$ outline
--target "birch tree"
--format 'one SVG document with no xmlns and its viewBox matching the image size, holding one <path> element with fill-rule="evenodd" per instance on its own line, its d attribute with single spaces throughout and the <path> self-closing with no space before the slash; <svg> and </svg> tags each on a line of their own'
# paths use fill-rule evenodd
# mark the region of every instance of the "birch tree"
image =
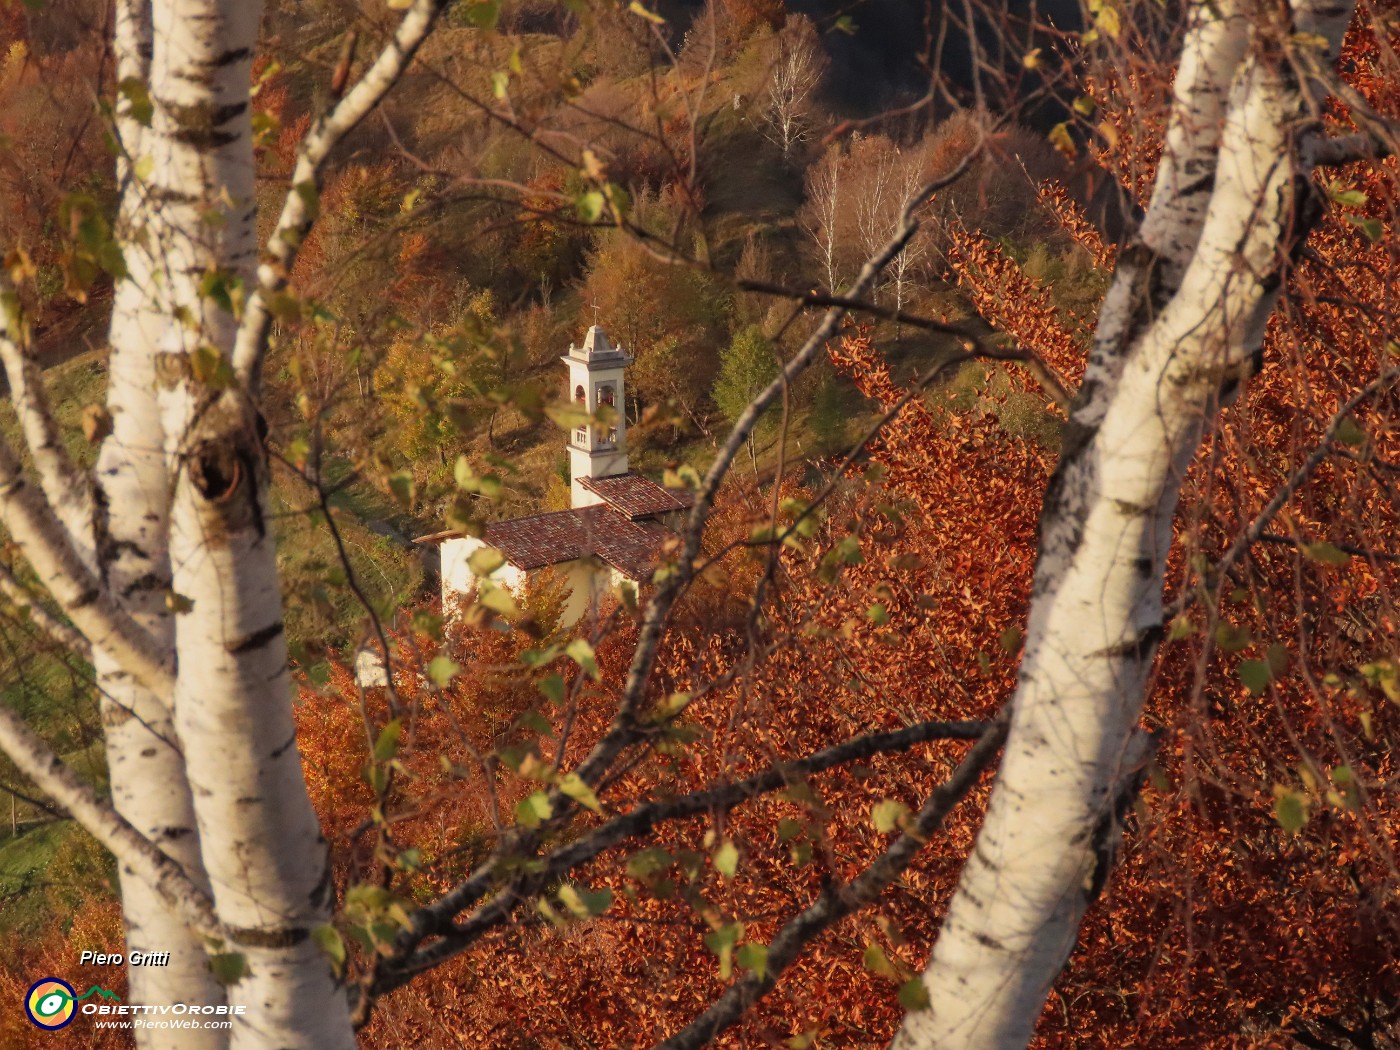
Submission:
<svg viewBox="0 0 1400 1050">
<path fill-rule="evenodd" d="M 844 197 L 842 192 L 844 155 L 839 146 L 834 145 L 806 172 L 805 187 L 807 200 L 798 217 L 804 231 L 808 234 L 822 270 L 826 290 L 833 291 L 838 287 L 838 272 L 841 247 L 838 225 L 842 217 Z"/>
<path fill-rule="evenodd" d="M 766 127 L 765 134 L 780 149 L 784 160 L 789 159 L 795 149 L 808 139 L 812 130 L 813 95 L 820 83 L 825 69 L 826 59 L 812 22 L 802 16 L 792 16 L 777 38 L 778 53 L 769 78 L 762 116 Z"/>
<path fill-rule="evenodd" d="M 1151 752 L 1149 738 L 1137 726 L 1148 674 L 1165 631 L 1161 594 L 1179 488 L 1206 426 L 1249 375 L 1287 266 L 1319 212 L 1311 176 L 1318 164 L 1370 156 L 1377 148 L 1369 134 L 1330 140 L 1321 127 L 1324 87 L 1354 6 L 1297 0 L 1286 12 L 1238 3 L 1194 3 L 1174 90 L 1171 120 L 1148 211 L 1136 237 L 1122 253 L 1103 307 L 1083 385 L 1072 408 L 1062 456 L 1045 497 L 1030 617 L 1006 749 L 986 818 L 923 978 L 932 1008 L 909 1015 L 893 1046 L 900 1050 L 1026 1046 L 1049 990 L 1075 942 L 1083 911 L 1104 885 L 1120 834 L 1119 821 Z"/>
<path fill-rule="evenodd" d="M 0 743 L 22 772 L 83 822 L 118 858 L 129 950 L 171 952 L 169 966 L 130 968 L 131 998 L 137 1003 L 243 1004 L 231 1031 L 142 1029 L 142 1047 L 353 1047 L 349 1001 L 311 932 L 330 918 L 332 898 L 325 844 L 305 791 L 291 716 L 291 685 L 273 540 L 266 517 L 267 466 L 258 382 L 275 297 L 315 214 L 318 174 L 331 148 L 380 100 L 402 73 L 444 4 L 435 0 L 413 2 L 386 48 L 303 141 L 285 209 L 258 268 L 249 76 L 262 5 L 238 0 L 117 0 L 113 44 L 121 95 L 115 118 L 121 198 L 109 252 L 121 258 L 110 329 L 109 432 L 90 479 L 67 458 L 29 346 L 29 323 L 8 277 L 1 288 L 0 349 L 34 471 L 27 475 L 15 450 L 0 445 L 0 520 L 90 651 L 100 693 L 113 802 L 106 806 L 6 709 L 0 711 Z"/>
</svg>

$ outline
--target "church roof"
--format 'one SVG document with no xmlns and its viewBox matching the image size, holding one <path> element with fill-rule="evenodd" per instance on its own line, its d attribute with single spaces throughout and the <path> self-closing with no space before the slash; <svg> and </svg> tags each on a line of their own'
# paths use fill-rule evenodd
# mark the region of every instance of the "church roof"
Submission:
<svg viewBox="0 0 1400 1050">
<path fill-rule="evenodd" d="M 524 571 L 575 560 L 592 554 L 636 581 L 648 580 L 658 560 L 661 546 L 673 533 L 654 522 L 635 522 L 606 504 L 534 515 L 487 524 L 482 540 L 499 551 L 509 563 Z"/>
<path fill-rule="evenodd" d="M 563 356 L 561 360 L 587 361 L 591 366 L 624 366 L 631 363 L 634 359 L 619 347 L 614 347 L 601 326 L 595 324 L 587 330 L 582 348 L 570 345 L 569 353 Z"/>
<path fill-rule="evenodd" d="M 686 509 L 693 505 L 693 494 L 686 490 L 674 490 L 666 488 L 636 473 L 629 473 L 610 477 L 598 478 L 586 477 L 579 480 L 581 487 L 595 494 L 620 513 L 633 520 Z"/>
</svg>

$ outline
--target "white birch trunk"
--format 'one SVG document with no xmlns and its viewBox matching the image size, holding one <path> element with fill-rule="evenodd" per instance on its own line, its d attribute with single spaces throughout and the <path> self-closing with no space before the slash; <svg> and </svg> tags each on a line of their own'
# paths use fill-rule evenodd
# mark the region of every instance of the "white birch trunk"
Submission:
<svg viewBox="0 0 1400 1050">
<path fill-rule="evenodd" d="M 1187 39 L 1169 144 L 1139 241 L 1125 252 L 1102 313 L 1090 370 L 1072 413 L 1060 464 L 1047 492 L 1028 633 L 1005 755 L 983 828 L 963 873 L 924 979 L 932 1007 L 909 1015 L 893 1046 L 897 1050 L 1019 1047 L 1028 1044 L 1050 988 L 1075 942 L 1085 907 L 1103 886 L 1119 836 L 1118 811 L 1148 754 L 1144 735 L 1136 728 L 1148 674 L 1163 630 L 1161 590 L 1180 484 L 1208 419 L 1246 374 L 1279 291 L 1281 265 L 1309 224 L 1302 206 L 1310 190 L 1296 137 L 1305 102 L 1280 40 L 1220 4 L 1200 3 Z M 1352 7 L 1298 15 L 1299 31 L 1325 33 L 1335 53 Z"/>
<path fill-rule="evenodd" d="M 146 196 L 154 188 L 138 184 L 134 168 L 151 145 L 149 133 L 119 104 L 117 126 L 124 152 L 117 163 L 122 196 L 116 230 L 130 275 L 114 289 L 108 400 L 113 429 L 100 450 L 96 471 L 97 555 L 101 576 L 115 597 L 173 657 L 174 636 L 169 605 L 168 511 L 169 489 L 155 388 L 155 362 L 161 336 L 171 321 L 166 285 L 160 270 L 159 245 L 167 241 L 165 216 Z M 114 809 L 180 865 L 195 883 L 208 892 L 190 790 L 177 740 L 171 696 L 159 697 L 131 677 L 99 648 L 94 654 Z M 132 1003 L 224 1003 L 224 991 L 209 969 L 205 944 L 126 862 L 119 864 L 127 951 L 171 952 L 170 966 L 128 968 Z M 122 0 L 117 4 L 114 43 L 119 81 L 132 77 L 147 85 L 152 44 L 151 14 L 147 0 Z M 227 1032 L 143 1029 L 136 1034 L 142 1050 L 216 1050 L 227 1045 Z"/>
<path fill-rule="evenodd" d="M 246 974 L 228 989 L 229 1002 L 247 1005 L 248 1013 L 234 1018 L 231 1047 L 348 1050 L 354 1046 L 348 999 L 310 933 L 331 918 L 332 892 L 326 846 L 306 791 L 294 735 L 290 682 L 274 544 L 263 509 L 267 476 L 261 417 L 231 374 L 235 319 L 201 294 L 201 280 L 212 271 L 252 287 L 256 250 L 255 205 L 249 98 L 250 67 L 261 5 L 236 0 L 155 0 L 152 81 L 155 116 L 148 138 L 167 228 L 162 249 L 171 310 L 185 322 L 167 324 L 155 369 L 167 468 L 171 478 L 170 554 L 173 590 L 192 604 L 174 623 L 179 668 L 174 717 L 193 798 L 201 849 L 220 921 L 231 933 L 224 950 L 244 956 Z"/>
</svg>

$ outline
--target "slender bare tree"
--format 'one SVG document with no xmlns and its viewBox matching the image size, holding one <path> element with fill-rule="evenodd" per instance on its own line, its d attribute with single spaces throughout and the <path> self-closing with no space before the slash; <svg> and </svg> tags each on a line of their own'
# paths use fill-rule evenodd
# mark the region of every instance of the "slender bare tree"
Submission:
<svg viewBox="0 0 1400 1050">
<path fill-rule="evenodd" d="M 810 138 L 812 129 L 813 94 L 819 86 L 826 67 L 826 57 L 811 21 L 803 16 L 791 16 L 777 39 L 777 55 L 770 74 L 762 114 L 767 136 L 781 151 L 784 159 L 789 159 L 795 149 Z"/>
<path fill-rule="evenodd" d="M 834 291 L 839 285 L 838 271 L 841 247 L 840 223 L 843 212 L 842 171 L 844 154 L 839 145 L 832 145 L 822 157 L 808 170 L 805 186 L 807 200 L 799 215 L 799 222 L 810 237 L 825 279 L 825 290 Z"/>
</svg>

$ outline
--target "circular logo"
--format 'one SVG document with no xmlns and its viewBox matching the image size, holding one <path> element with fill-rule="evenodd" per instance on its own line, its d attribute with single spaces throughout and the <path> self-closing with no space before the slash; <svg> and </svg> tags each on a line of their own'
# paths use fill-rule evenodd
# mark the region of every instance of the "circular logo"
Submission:
<svg viewBox="0 0 1400 1050">
<path fill-rule="evenodd" d="M 26 995 L 25 1008 L 29 1020 L 35 1025 L 46 1030 L 58 1030 L 70 1024 L 76 1013 L 76 993 L 68 983 L 58 978 L 48 977 L 33 984 Z"/>
</svg>

